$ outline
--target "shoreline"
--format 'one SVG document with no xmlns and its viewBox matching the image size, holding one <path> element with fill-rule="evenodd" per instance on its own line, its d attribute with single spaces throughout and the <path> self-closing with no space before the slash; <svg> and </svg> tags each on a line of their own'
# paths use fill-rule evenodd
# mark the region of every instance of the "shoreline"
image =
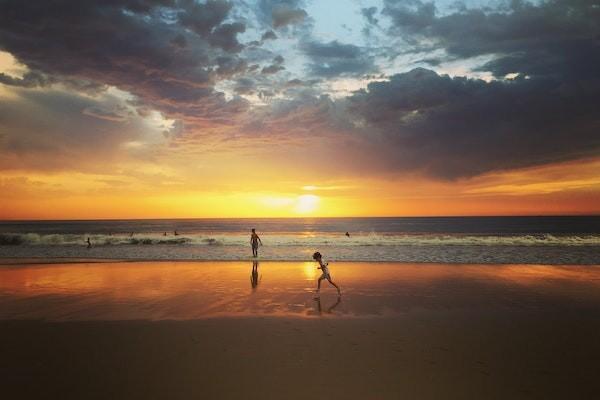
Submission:
<svg viewBox="0 0 600 400">
<path fill-rule="evenodd" d="M 159 259 L 115 258 L 117 259 L 105 258 L 37 257 L 19 258 L 0 257 L 0 267 L 5 266 L 30 265 L 77 264 L 129 263 L 227 263 L 250 262 L 255 261 L 269 263 L 296 263 L 315 262 L 311 259 L 299 260 L 286 260 L 266 258 L 256 258 L 249 257 L 245 259 L 185 259 L 181 258 L 171 259 Z M 553 263 L 501 262 L 494 262 L 484 263 L 480 262 L 426 261 L 405 261 L 383 260 L 338 260 L 330 258 L 327 260 L 333 263 L 367 264 L 391 264 L 408 265 L 417 264 L 421 265 L 434 264 L 463 265 L 488 265 L 490 266 L 499 265 L 556 266 L 576 266 L 595 267 L 600 266 L 600 263 L 569 263 L 565 262 Z"/>
</svg>

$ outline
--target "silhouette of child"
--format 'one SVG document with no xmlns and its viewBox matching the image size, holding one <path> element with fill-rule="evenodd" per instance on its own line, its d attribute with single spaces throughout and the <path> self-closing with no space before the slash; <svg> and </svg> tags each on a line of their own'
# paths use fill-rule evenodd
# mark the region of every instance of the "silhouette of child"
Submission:
<svg viewBox="0 0 600 400">
<path fill-rule="evenodd" d="M 321 253 L 315 252 L 313 255 L 313 259 L 319 263 L 319 267 L 316 268 L 322 270 L 322 275 L 318 279 L 318 286 L 316 292 L 316 298 L 318 298 L 320 294 L 321 281 L 325 279 L 333 286 L 337 289 L 339 297 L 341 295 L 341 291 L 338 285 L 334 283 L 331 277 L 328 267 L 328 263 L 323 260 Z"/>
</svg>

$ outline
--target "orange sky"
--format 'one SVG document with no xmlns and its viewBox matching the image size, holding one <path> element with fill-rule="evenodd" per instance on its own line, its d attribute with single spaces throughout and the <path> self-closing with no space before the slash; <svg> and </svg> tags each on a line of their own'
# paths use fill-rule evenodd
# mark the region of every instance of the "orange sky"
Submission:
<svg viewBox="0 0 600 400">
<path fill-rule="evenodd" d="M 243 172 L 244 166 L 238 166 L 238 178 L 228 177 L 225 185 L 219 184 L 220 177 L 186 177 L 184 171 L 179 174 L 177 170 L 161 171 L 168 176 L 177 176 L 177 180 L 147 180 L 125 175 L 66 172 L 45 173 L 18 171 L 0 173 L 0 219 L 174 218 L 201 217 L 399 216 L 480 215 L 600 214 L 600 160 L 596 159 L 484 175 L 474 178 L 455 181 L 439 181 L 416 176 L 393 178 L 357 177 L 334 181 L 320 181 L 311 176 L 301 180 L 301 170 L 292 177 L 287 175 L 285 169 L 273 167 L 270 173 L 262 178 L 250 174 L 251 180 Z M 143 164 L 132 168 L 143 170 Z"/>
<path fill-rule="evenodd" d="M 600 159 L 596 158 L 488 173 L 473 177 L 450 180 L 437 179 L 418 173 L 399 173 L 362 167 L 378 160 L 360 160 L 360 153 L 348 157 L 349 161 L 321 153 L 313 156 L 321 147 L 336 148 L 345 138 L 332 134 L 308 142 L 291 138 L 283 140 L 266 134 L 260 137 L 236 137 L 223 140 L 219 135 L 228 134 L 227 127 L 209 127 L 201 142 L 184 137 L 165 139 L 159 130 L 170 121 L 155 113 L 138 125 L 126 124 L 116 135 L 131 135 L 131 139 L 103 148 L 101 142 L 96 149 L 84 143 L 81 148 L 59 148 L 60 152 L 47 154 L 43 151 L 23 154 L 3 152 L 0 165 L 0 219 L 77 219 L 218 217 L 389 216 L 514 215 L 600 214 Z M 21 68 L 13 59 L 0 52 L 0 67 L 12 72 Z M 0 99 L 15 99 L 24 94 L 0 84 Z M 44 132 L 34 132 L 39 143 L 31 147 L 53 145 L 44 143 Z M 50 119 L 48 127 L 60 130 L 61 119 Z M 129 133 L 134 128 L 143 133 L 143 141 L 138 141 L 139 133 Z M 114 96 L 126 96 L 114 88 Z"/>
</svg>

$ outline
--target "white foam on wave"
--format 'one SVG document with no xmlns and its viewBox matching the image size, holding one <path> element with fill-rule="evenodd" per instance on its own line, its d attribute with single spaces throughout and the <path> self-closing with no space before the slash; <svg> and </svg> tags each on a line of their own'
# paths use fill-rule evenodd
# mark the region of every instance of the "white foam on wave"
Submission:
<svg viewBox="0 0 600 400">
<path fill-rule="evenodd" d="M 306 246 L 310 247 L 325 246 L 347 247 L 362 246 L 520 246 L 600 246 L 600 235 L 553 235 L 549 234 L 529 235 L 472 235 L 430 234 L 426 235 L 404 234 L 379 234 L 371 232 L 352 235 L 348 237 L 341 234 L 261 234 L 263 244 L 271 246 Z M 141 233 L 132 235 L 74 234 L 2 233 L 0 237 L 0 245 L 35 246 L 62 246 L 85 245 L 88 237 L 94 246 L 180 245 L 193 246 L 249 246 L 249 238 L 248 234 L 221 234 L 217 235 L 197 234 L 186 234 L 165 236 L 157 233 Z"/>
</svg>

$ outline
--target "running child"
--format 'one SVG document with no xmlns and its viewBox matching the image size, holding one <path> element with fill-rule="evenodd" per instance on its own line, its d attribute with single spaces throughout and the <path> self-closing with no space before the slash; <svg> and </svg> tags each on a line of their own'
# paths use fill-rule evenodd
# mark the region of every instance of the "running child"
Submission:
<svg viewBox="0 0 600 400">
<path fill-rule="evenodd" d="M 313 259 L 319 263 L 319 267 L 316 268 L 322 270 L 322 275 L 318 279 L 318 285 L 316 293 L 316 297 L 319 297 L 320 293 L 321 281 L 324 279 L 328 280 L 328 282 L 336 288 L 338 292 L 338 296 L 341 296 L 341 291 L 338 285 L 335 284 L 332 279 L 328 267 L 328 263 L 324 261 L 320 252 L 315 252 L 313 255 Z"/>
</svg>

